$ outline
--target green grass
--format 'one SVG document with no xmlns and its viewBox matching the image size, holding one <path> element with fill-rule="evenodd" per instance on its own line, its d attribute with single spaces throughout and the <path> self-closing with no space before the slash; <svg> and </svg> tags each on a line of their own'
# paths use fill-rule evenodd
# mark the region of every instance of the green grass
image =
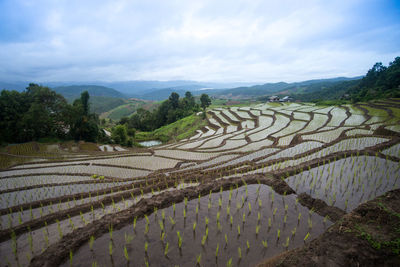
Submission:
<svg viewBox="0 0 400 267">
<path fill-rule="evenodd" d="M 85 142 L 81 143 L 79 143 L 79 148 L 80 150 L 89 151 L 100 151 L 100 150 L 97 144 L 93 143 Z"/>
<path fill-rule="evenodd" d="M 124 117 L 132 115 L 137 109 L 139 105 L 140 104 L 134 103 L 131 103 L 127 104 L 119 106 L 108 112 L 108 116 L 107 117 L 113 120 L 118 120 Z"/>
<path fill-rule="evenodd" d="M 389 107 L 387 108 L 390 109 L 391 109 L 393 113 L 394 116 L 398 118 L 400 118 L 400 109 L 399 108 Z"/>
<path fill-rule="evenodd" d="M 125 101 L 121 104 L 108 110 L 100 115 L 101 118 L 108 118 L 114 120 L 118 120 L 122 118 L 123 117 L 128 117 L 135 113 L 137 109 L 142 108 L 146 109 L 150 109 L 155 105 L 151 102 L 144 101 L 140 100 L 123 100 Z"/>
<path fill-rule="evenodd" d="M 384 110 L 383 109 L 375 108 L 365 105 L 362 105 L 362 107 L 368 110 L 368 114 L 372 116 L 375 116 L 388 117 L 388 113 Z"/>
<path fill-rule="evenodd" d="M 141 141 L 152 140 L 156 139 L 163 142 L 167 142 L 171 140 L 176 140 L 176 141 L 184 139 L 194 135 L 197 130 L 207 125 L 207 121 L 202 119 L 202 117 L 194 114 L 177 121 L 173 123 L 162 127 L 151 132 L 137 132 L 135 137 L 136 141 Z"/>
</svg>

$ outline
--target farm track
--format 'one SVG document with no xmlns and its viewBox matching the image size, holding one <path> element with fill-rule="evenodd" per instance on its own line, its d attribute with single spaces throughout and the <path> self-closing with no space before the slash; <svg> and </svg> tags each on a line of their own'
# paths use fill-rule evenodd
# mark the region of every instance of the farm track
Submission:
<svg viewBox="0 0 400 267">
<path fill-rule="evenodd" d="M 0 184 L 3 179 L 44 175 L 74 175 L 78 177 L 104 176 L 104 180 L 91 180 L 55 183 L 45 183 L 6 189 L 0 189 L 1 194 L 46 188 L 87 184 L 106 184 L 116 182 L 127 182 L 127 184 L 94 191 L 43 199 L 19 205 L 12 205 L 0 210 L 0 215 L 16 217 L 21 211 L 26 212 L 32 209 L 83 199 L 94 198 L 83 204 L 79 204 L 67 209 L 56 211 L 9 228 L 2 227 L 0 234 L 0 242 L 6 242 L 12 238 L 56 222 L 112 204 L 145 194 L 154 195 L 118 212 L 105 215 L 99 220 L 95 220 L 65 236 L 42 253 L 33 255 L 30 266 L 58 266 L 66 260 L 70 252 L 79 249 L 91 236 L 99 237 L 108 231 L 111 223 L 117 230 L 132 222 L 133 217 L 141 218 L 152 213 L 154 208 L 161 209 L 183 201 L 186 196 L 189 200 L 221 189 L 226 190 L 233 185 L 240 186 L 259 183 L 270 186 L 277 193 L 283 195 L 298 194 L 284 180 L 310 169 L 322 168 L 329 163 L 344 159 L 366 156 L 397 163 L 396 172 L 400 175 L 400 157 L 383 154 L 382 151 L 400 143 L 400 132 L 385 129 L 385 122 L 390 121 L 391 125 L 396 121 L 400 121 L 389 107 L 400 108 L 394 101 L 375 104 L 368 104 L 371 108 L 384 110 L 388 115 L 383 121 L 366 124 L 370 119 L 374 118 L 364 104 L 354 106 L 364 115 L 352 114 L 352 108 L 344 106 L 329 109 L 297 104 L 272 107 L 267 104 L 254 107 L 250 109 L 226 108 L 208 112 L 208 125 L 194 137 L 175 144 L 143 150 L 139 153 L 125 152 L 90 152 L 87 156 L 77 159 L 69 158 L 57 160 L 23 163 L 4 170 L 0 170 Z M 339 221 L 346 212 L 308 194 L 302 192 L 297 198 L 301 205 L 334 222 Z M 149 174 L 136 177 L 120 178 L 90 172 L 68 172 L 75 166 L 105 167 L 115 171 L 120 170 L 145 171 Z M 160 162 L 160 168 L 148 167 L 145 163 L 138 167 L 127 164 L 121 165 L 113 163 L 120 158 L 133 161 L 141 158 Z M 18 171 L 37 170 L 63 166 L 65 173 L 53 172 L 44 172 L 19 174 Z M 193 183 L 200 182 L 199 186 L 153 194 L 154 192 L 172 189 L 180 183 Z M 307 147 L 307 142 L 313 142 L 312 137 L 325 133 L 327 140 L 316 147 L 311 146 Z M 362 130 L 374 127 L 375 131 L 355 133 L 348 137 L 345 133 L 358 129 Z M 268 145 L 254 149 L 254 144 L 268 139 Z M 260 124 L 260 116 L 271 117 L 265 120 L 269 125 Z M 354 120 L 363 115 L 363 121 L 358 125 L 354 125 Z M 202 147 L 208 142 L 213 140 L 216 146 Z M 277 149 L 265 155 L 257 155 L 269 149 Z M 234 126 L 237 130 L 227 135 L 228 128 Z M 102 159 L 102 163 L 84 162 Z M 173 166 L 168 167 L 167 161 L 175 161 Z M 96 200 L 97 195 L 106 195 L 100 200 Z M 345 126 L 351 116 L 351 125 Z M 334 118 L 339 113 L 344 116 L 340 118 Z M 248 125 L 254 128 L 243 128 L 242 125 Z M 322 119 L 320 123 L 315 122 L 315 118 Z M 251 139 L 256 133 L 260 137 Z M 293 127 L 296 120 L 299 126 Z M 308 136 L 306 141 L 302 136 Z"/>
</svg>

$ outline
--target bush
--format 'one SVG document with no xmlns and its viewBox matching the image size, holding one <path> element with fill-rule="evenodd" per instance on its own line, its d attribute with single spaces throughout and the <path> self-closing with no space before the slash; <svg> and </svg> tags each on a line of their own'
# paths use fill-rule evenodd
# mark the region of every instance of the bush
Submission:
<svg viewBox="0 0 400 267">
<path fill-rule="evenodd" d="M 132 147 L 134 143 L 133 139 L 131 138 L 130 137 L 127 141 L 127 145 L 128 147 Z"/>
</svg>

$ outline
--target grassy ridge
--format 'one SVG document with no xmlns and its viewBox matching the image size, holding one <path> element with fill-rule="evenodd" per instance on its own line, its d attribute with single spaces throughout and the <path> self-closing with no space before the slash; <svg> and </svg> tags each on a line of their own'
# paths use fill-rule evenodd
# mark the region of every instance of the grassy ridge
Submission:
<svg viewBox="0 0 400 267">
<path fill-rule="evenodd" d="M 151 132 L 136 132 L 136 140 L 139 141 L 152 140 L 156 139 L 163 142 L 167 142 L 171 140 L 176 140 L 176 141 L 184 139 L 194 135 L 197 130 L 207 125 L 207 121 L 200 116 L 195 115 L 197 114 L 193 114 L 189 116 L 177 121 L 173 123 L 162 127 Z"/>
</svg>

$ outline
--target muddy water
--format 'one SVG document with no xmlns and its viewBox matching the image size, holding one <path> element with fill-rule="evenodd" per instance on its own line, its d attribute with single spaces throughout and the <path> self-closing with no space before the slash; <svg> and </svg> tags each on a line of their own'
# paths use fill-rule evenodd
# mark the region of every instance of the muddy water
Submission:
<svg viewBox="0 0 400 267">
<path fill-rule="evenodd" d="M 172 205 L 148 216 L 149 224 L 148 231 L 146 235 L 146 218 L 138 219 L 135 231 L 133 227 L 133 223 L 113 232 L 112 242 L 108 233 L 95 240 L 92 252 L 87 243 L 74 253 L 73 266 L 91 266 L 95 261 L 100 266 L 145 266 L 145 260 L 152 266 L 172 266 L 176 264 L 180 266 L 195 266 L 198 257 L 201 253 L 201 266 L 224 266 L 231 259 L 234 266 L 248 266 L 253 265 L 265 258 L 271 257 L 285 250 L 284 244 L 289 236 L 289 249 L 303 245 L 305 236 L 310 233 L 307 243 L 323 232 L 332 223 L 328 221 L 324 223 L 322 217 L 314 213 L 310 214 L 308 209 L 296 203 L 296 195 L 281 196 L 271 191 L 270 187 L 263 185 L 249 185 L 247 195 L 245 186 L 232 190 L 231 202 L 229 199 L 230 190 L 188 201 L 186 211 L 186 220 L 183 215 L 185 203 L 177 203 L 175 213 Z M 208 218 L 208 237 L 202 247 L 202 239 L 206 232 L 206 218 Z M 181 249 L 178 248 L 178 230 L 183 240 Z M 164 242 L 160 238 L 161 231 L 160 222 L 165 230 Z M 130 263 L 124 258 L 124 245 L 129 255 Z M 227 207 L 230 207 L 233 224 L 230 224 L 230 218 L 227 214 Z M 164 254 L 167 242 L 169 249 L 166 258 Z M 112 257 L 109 251 L 110 241 L 113 248 Z M 268 247 L 264 249 L 262 241 L 267 241 Z M 217 218 L 219 212 L 220 231 L 217 225 Z M 149 251 L 145 252 L 145 242 L 147 242 Z M 256 236 L 256 228 L 258 224 L 260 232 Z M 161 216 L 164 211 L 165 219 L 164 224 Z M 196 223 L 196 232 L 193 231 L 193 223 Z M 218 257 L 214 256 L 219 245 Z M 195 214 L 197 205 L 199 208 L 198 215 Z M 310 229 L 308 218 L 313 223 Z M 278 228 L 280 232 L 280 239 L 277 238 Z M 237 249 L 241 248 L 241 259 Z M 223 207 L 219 208 L 219 198 Z M 170 216 L 176 223 L 172 225 Z M 271 228 L 267 225 L 271 218 Z M 63 266 L 68 266 L 70 262 L 66 262 Z M 298 222 L 299 212 L 302 216 Z M 296 227 L 295 235 L 291 234 Z M 243 223 L 243 213 L 246 217 Z M 250 247 L 247 250 L 247 240 Z M 211 205 L 208 209 L 209 198 Z M 276 208 L 276 215 L 272 214 Z M 252 208 L 250 213 L 249 202 Z M 286 214 L 286 223 L 283 222 Z M 240 235 L 237 233 L 240 226 Z M 228 241 L 226 245 L 225 234 Z"/>
<path fill-rule="evenodd" d="M 359 204 L 372 199 L 393 189 L 400 188 L 400 164 L 392 161 L 376 157 L 366 156 L 357 157 L 342 159 L 301 173 L 287 178 L 286 181 L 298 194 L 303 192 L 307 193 L 313 197 L 326 201 L 328 205 L 333 205 L 345 210 L 350 211 L 357 207 Z"/>
</svg>

